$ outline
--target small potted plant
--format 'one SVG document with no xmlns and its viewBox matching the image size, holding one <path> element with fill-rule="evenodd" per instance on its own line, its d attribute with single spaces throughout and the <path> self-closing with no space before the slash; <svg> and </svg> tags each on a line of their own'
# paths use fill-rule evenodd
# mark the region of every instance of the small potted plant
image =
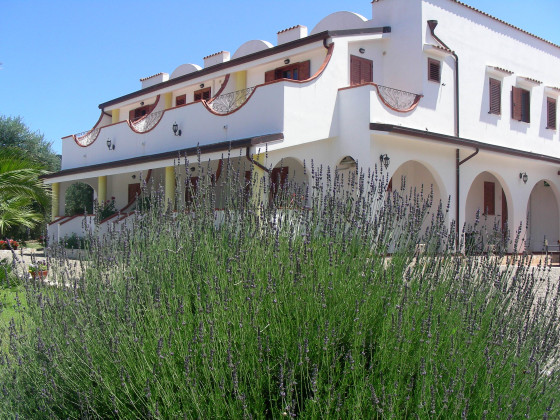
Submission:
<svg viewBox="0 0 560 420">
<path fill-rule="evenodd" d="M 45 279 L 48 273 L 48 266 L 45 261 L 39 261 L 34 264 L 31 264 L 28 269 L 28 270 L 31 275 L 33 279 L 38 279 L 42 280 Z"/>
</svg>

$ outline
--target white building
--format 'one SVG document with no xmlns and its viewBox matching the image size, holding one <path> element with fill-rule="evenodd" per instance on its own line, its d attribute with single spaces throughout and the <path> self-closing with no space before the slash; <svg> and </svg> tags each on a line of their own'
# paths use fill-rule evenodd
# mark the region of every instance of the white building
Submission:
<svg viewBox="0 0 560 420">
<path fill-rule="evenodd" d="M 220 160 L 229 148 L 242 164 L 270 168 L 284 167 L 301 182 L 306 181 L 302 163 L 313 161 L 334 167 L 354 159 L 362 168 L 380 164 L 380 156 L 386 155 L 391 159 L 387 170 L 395 190 L 405 174 L 408 186 L 433 186 L 436 199 L 450 197 L 453 217 L 462 225 L 473 223 L 478 209 L 487 215 L 487 224 L 507 222 L 513 231 L 521 224 L 532 251 L 542 251 L 544 240 L 555 244 L 559 238 L 560 176 L 560 138 L 557 119 L 557 103 L 560 92 L 560 47 L 456 0 L 373 0 L 371 20 L 354 13 L 340 12 L 327 16 L 311 30 L 299 25 L 280 31 L 275 44 L 255 39 L 242 44 L 233 54 L 223 51 L 204 57 L 204 65 L 182 64 L 170 74 L 162 73 L 142 79 L 142 89 L 99 105 L 101 116 L 90 132 L 63 137 L 62 170 L 43 179 L 53 186 L 53 221 L 49 226 L 49 235 L 56 238 L 82 229 L 83 218 L 64 217 L 64 194 L 70 184 L 80 181 L 92 186 L 100 203 L 113 195 L 122 215 L 102 223 L 124 223 L 127 211 L 132 208 L 141 174 L 165 179 L 166 198 L 174 198 L 175 178 L 174 163 L 179 153 L 195 157 L 199 145 L 202 160 L 210 160 L 219 178 Z M 267 147 L 267 159 L 261 152 Z"/>
</svg>

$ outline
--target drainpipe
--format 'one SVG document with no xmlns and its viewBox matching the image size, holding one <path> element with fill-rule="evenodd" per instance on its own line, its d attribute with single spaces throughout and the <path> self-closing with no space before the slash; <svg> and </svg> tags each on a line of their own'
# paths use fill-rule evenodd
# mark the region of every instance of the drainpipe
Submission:
<svg viewBox="0 0 560 420">
<path fill-rule="evenodd" d="M 455 136 L 460 137 L 460 131 L 459 84 L 459 59 L 456 53 L 447 46 L 435 33 L 435 29 L 438 24 L 438 20 L 428 20 L 427 23 L 433 38 L 442 46 L 448 50 L 450 50 L 455 62 Z M 459 149 L 456 149 L 456 237 L 457 245 L 459 242 L 459 219 L 460 213 L 459 204 L 460 182 L 460 165 L 468 160 L 478 154 L 479 149 L 477 148 L 475 152 L 460 162 Z"/>
<path fill-rule="evenodd" d="M 456 64 L 455 69 L 455 136 L 458 137 L 460 136 L 459 105 L 459 59 L 456 53 L 449 48 L 435 33 L 435 29 L 438 23 L 438 20 L 428 20 L 427 22 L 432 36 L 437 40 L 440 45 L 449 50 L 454 58 Z"/>
</svg>

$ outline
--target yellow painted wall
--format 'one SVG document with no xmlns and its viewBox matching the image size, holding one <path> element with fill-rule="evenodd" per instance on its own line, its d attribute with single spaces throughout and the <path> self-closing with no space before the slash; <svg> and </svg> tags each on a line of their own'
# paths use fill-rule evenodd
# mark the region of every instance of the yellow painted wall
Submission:
<svg viewBox="0 0 560 420">
<path fill-rule="evenodd" d="M 235 89 L 236 91 L 246 89 L 247 87 L 247 71 L 240 71 L 235 73 Z"/>
<path fill-rule="evenodd" d="M 120 116 L 120 109 L 115 109 L 113 110 L 112 111 L 112 123 L 116 123 L 119 122 Z"/>
<path fill-rule="evenodd" d="M 51 214 L 52 220 L 55 220 L 58 216 L 59 218 L 59 204 L 60 184 L 58 183 L 54 183 L 51 185 L 52 191 L 52 195 Z"/>
<path fill-rule="evenodd" d="M 168 109 L 172 107 L 172 102 L 173 96 L 172 92 L 169 92 L 165 94 L 165 109 Z"/>
<path fill-rule="evenodd" d="M 98 204 L 101 205 L 106 201 L 107 193 L 107 176 L 99 176 L 98 179 Z"/>
<path fill-rule="evenodd" d="M 268 201 L 268 197 L 265 193 L 265 188 L 264 182 L 268 176 L 267 172 L 261 168 L 257 165 L 253 164 L 253 168 L 252 191 L 251 190 L 252 199 L 256 205 L 261 204 L 266 205 Z M 252 156 L 254 162 L 257 162 L 264 166 L 265 166 L 265 153 L 260 153 Z"/>
<path fill-rule="evenodd" d="M 170 166 L 165 168 L 165 204 L 169 203 L 170 208 L 174 210 L 175 192 L 176 185 L 175 180 L 175 170 L 174 166 Z"/>
</svg>

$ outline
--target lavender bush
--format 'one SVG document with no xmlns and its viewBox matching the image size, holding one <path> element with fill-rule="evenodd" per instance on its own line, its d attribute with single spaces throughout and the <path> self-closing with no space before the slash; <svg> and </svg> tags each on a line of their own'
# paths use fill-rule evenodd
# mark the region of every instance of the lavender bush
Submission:
<svg viewBox="0 0 560 420">
<path fill-rule="evenodd" d="M 227 188 L 218 197 L 212 176 L 201 177 L 195 199 L 170 212 L 157 192 L 151 196 L 149 209 L 125 232 L 111 232 L 107 238 L 89 238 L 86 258 L 75 263 L 52 257 L 50 264 L 57 285 L 26 281 L 26 318 L 6 328 L 8 344 L 0 356 L 0 414 L 25 418 L 433 418 L 559 418 L 558 334 L 558 283 L 543 266 L 530 267 L 526 258 L 510 257 L 503 267 L 503 256 L 457 254 L 453 224 L 447 224 L 447 208 L 432 202 L 430 191 L 397 191 L 387 195 L 385 175 L 355 170 L 350 177 L 311 166 L 309 187 L 288 182 L 269 207 L 254 198 L 269 196 L 268 185 L 253 174 L 253 185 L 248 188 L 241 170 L 228 160 L 220 183 Z M 227 209 L 216 216 L 215 208 L 219 199 Z"/>
</svg>

